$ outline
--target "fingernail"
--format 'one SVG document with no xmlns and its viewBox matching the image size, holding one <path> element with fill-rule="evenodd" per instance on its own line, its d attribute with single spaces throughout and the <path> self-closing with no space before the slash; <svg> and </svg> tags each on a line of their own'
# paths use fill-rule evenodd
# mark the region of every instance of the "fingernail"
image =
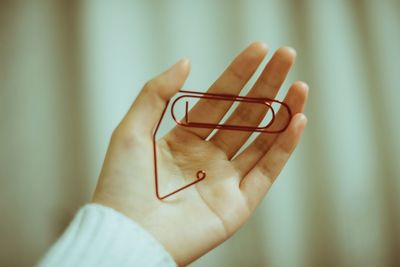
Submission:
<svg viewBox="0 0 400 267">
<path fill-rule="evenodd" d="M 296 122 L 295 128 L 297 129 L 295 130 L 302 130 L 306 125 L 308 121 L 306 116 L 303 114 L 299 114 L 298 117 L 299 117 Z"/>
<path fill-rule="evenodd" d="M 303 81 L 299 80 L 295 82 L 298 86 L 303 88 L 308 91 L 309 89 L 309 87 L 307 83 Z"/>
<path fill-rule="evenodd" d="M 179 72 L 187 68 L 190 63 L 189 59 L 185 58 L 183 58 L 179 60 L 166 71 L 169 72 Z"/>
<path fill-rule="evenodd" d="M 297 53 L 295 49 L 289 46 L 285 46 L 287 47 L 283 47 L 286 49 L 295 56 L 297 55 Z"/>
<path fill-rule="evenodd" d="M 268 49 L 267 45 L 263 42 L 259 41 L 255 42 L 251 43 L 248 48 L 250 48 L 250 53 L 248 53 L 252 56 L 257 57 L 261 55 L 265 55 Z"/>
</svg>

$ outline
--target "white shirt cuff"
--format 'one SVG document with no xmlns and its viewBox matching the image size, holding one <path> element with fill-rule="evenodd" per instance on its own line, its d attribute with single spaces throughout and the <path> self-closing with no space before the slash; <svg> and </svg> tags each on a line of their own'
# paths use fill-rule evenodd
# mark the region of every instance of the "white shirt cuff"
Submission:
<svg viewBox="0 0 400 267">
<path fill-rule="evenodd" d="M 55 266 L 120 266 L 139 266 L 147 267 L 160 266 L 164 267 L 177 266 L 173 259 L 157 240 L 131 219 L 113 209 L 97 204 L 88 204 L 80 209 L 71 223 L 63 234 L 47 253 L 39 264 L 40 267 Z"/>
</svg>

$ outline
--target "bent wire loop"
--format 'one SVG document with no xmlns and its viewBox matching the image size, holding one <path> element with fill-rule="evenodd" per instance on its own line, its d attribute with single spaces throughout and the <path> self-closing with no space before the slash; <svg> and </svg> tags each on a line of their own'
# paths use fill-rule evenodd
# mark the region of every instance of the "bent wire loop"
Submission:
<svg viewBox="0 0 400 267">
<path fill-rule="evenodd" d="M 220 94 L 201 92 L 182 90 L 178 92 L 183 94 L 174 100 L 171 105 L 171 115 L 176 124 L 183 127 L 203 128 L 224 130 L 245 131 L 249 132 L 272 133 L 280 133 L 286 130 L 292 117 L 292 113 L 289 107 L 286 103 L 274 99 L 257 97 L 252 97 L 224 94 Z M 208 99 L 210 100 L 249 103 L 252 104 L 261 104 L 266 106 L 271 112 L 271 120 L 264 126 L 248 126 L 220 123 L 191 122 L 189 118 L 188 100 L 185 104 L 185 115 L 183 120 L 177 119 L 174 110 L 177 102 L 184 100 L 186 98 Z M 207 173 L 203 170 L 199 170 L 196 174 L 197 179 L 165 195 L 161 195 L 159 191 L 159 183 L 157 165 L 156 135 L 162 120 L 169 104 L 169 102 L 167 102 L 160 119 L 155 129 L 153 136 L 153 149 L 154 163 L 155 185 L 156 196 L 160 201 L 175 194 L 205 179 Z M 269 129 L 273 124 L 277 114 L 272 106 L 273 102 L 279 104 L 286 109 L 289 117 L 286 123 L 281 127 L 277 129 Z"/>
</svg>

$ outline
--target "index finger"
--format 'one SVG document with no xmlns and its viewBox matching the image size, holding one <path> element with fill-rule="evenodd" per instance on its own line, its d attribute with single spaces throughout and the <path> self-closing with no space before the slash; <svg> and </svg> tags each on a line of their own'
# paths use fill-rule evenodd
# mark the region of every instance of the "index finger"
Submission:
<svg viewBox="0 0 400 267">
<path fill-rule="evenodd" d="M 238 95 L 242 89 L 255 72 L 267 53 L 267 46 L 261 42 L 255 42 L 250 45 L 237 56 L 228 67 L 209 89 L 207 93 Z M 229 109 L 234 102 L 228 101 L 214 101 L 206 99 L 200 99 L 188 114 L 192 121 L 209 123 L 211 124 L 218 123 Z M 203 139 L 205 139 L 214 130 L 212 129 L 181 127 L 176 126 L 172 131 L 178 131 L 183 130 L 188 131 Z"/>
</svg>

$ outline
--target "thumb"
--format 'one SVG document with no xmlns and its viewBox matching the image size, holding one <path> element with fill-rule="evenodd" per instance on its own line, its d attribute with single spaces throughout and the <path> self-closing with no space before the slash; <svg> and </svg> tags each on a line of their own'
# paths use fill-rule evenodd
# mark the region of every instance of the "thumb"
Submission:
<svg viewBox="0 0 400 267">
<path fill-rule="evenodd" d="M 120 126 L 124 128 L 133 134 L 135 133 L 152 135 L 154 127 L 156 126 L 168 101 L 180 90 L 188 76 L 190 69 L 190 63 L 188 59 L 181 59 L 166 71 L 146 83 L 123 120 Z"/>
</svg>

